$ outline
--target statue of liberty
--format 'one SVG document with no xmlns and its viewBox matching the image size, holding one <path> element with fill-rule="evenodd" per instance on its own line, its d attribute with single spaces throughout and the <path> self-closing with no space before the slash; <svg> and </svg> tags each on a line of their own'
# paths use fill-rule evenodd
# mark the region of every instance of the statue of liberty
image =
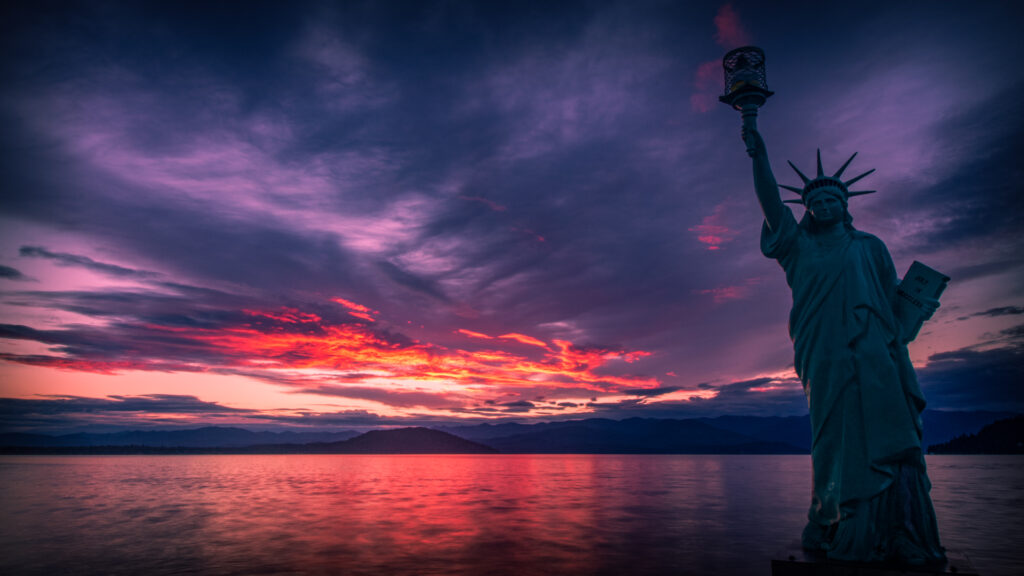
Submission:
<svg viewBox="0 0 1024 576">
<path fill-rule="evenodd" d="M 781 186 L 800 194 L 800 200 L 806 211 L 799 222 L 781 199 L 762 138 L 753 122 L 745 123 L 743 137 L 752 158 L 755 190 L 765 218 L 760 239 L 762 254 L 779 262 L 793 293 L 789 329 L 795 352 L 795 366 L 809 403 L 812 432 L 813 489 L 808 521 L 802 536 L 802 547 L 833 559 L 865 562 L 884 561 L 918 564 L 944 561 L 945 555 L 939 539 L 922 448 L 921 414 L 925 404 L 906 346 L 916 333 L 898 321 L 904 299 L 897 297 L 898 278 L 886 246 L 877 237 L 854 229 L 847 207 L 849 198 L 870 192 L 850 192 L 849 186 L 875 170 L 845 181 L 841 177 L 856 153 L 831 176 L 825 175 L 819 150 L 816 177 L 810 179 L 789 162 L 803 182 L 803 187 Z M 924 298 L 925 316 L 930 316 L 938 306 L 937 298 Z"/>
</svg>

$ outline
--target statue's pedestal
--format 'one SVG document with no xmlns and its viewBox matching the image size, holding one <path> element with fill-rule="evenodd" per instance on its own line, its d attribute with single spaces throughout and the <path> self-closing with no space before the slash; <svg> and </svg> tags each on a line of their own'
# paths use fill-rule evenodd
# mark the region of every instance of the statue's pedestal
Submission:
<svg viewBox="0 0 1024 576">
<path fill-rule="evenodd" d="M 917 566 L 877 563 L 858 563 L 829 560 L 820 556 L 809 554 L 800 547 L 798 542 L 788 549 L 778 554 L 771 562 L 773 576 L 917 576 L 940 575 L 979 576 L 965 555 L 947 550 L 947 563 L 939 565 Z"/>
</svg>

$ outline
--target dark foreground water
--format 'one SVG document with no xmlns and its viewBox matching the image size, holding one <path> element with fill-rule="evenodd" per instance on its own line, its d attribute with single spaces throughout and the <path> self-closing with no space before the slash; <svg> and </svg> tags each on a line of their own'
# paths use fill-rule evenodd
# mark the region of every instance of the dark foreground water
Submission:
<svg viewBox="0 0 1024 576">
<path fill-rule="evenodd" d="M 770 558 L 797 540 L 809 501 L 810 463 L 809 456 L 736 456 L 490 455 L 484 456 L 204 455 L 196 456 L 0 456 L 0 574 L 510 574 L 769 574 Z M 934 456 L 928 458 L 941 534 L 946 547 L 966 552 L 982 575 L 1024 574 L 1024 457 Z"/>
</svg>

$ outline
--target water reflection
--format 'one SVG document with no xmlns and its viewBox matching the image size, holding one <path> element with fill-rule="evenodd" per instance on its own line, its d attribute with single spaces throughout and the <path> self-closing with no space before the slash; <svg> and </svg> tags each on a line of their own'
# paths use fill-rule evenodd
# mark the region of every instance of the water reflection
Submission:
<svg viewBox="0 0 1024 576">
<path fill-rule="evenodd" d="M 8 520 L 0 528 L 0 572 L 29 574 L 60 573 L 343 574 L 628 574 L 766 573 L 770 557 L 799 537 L 810 490 L 810 461 L 808 456 L 599 456 L 588 455 L 388 456 L 212 456 L 8 457 L 0 460 L 0 506 Z M 933 465 L 933 477 L 937 487 L 944 472 Z"/>
</svg>

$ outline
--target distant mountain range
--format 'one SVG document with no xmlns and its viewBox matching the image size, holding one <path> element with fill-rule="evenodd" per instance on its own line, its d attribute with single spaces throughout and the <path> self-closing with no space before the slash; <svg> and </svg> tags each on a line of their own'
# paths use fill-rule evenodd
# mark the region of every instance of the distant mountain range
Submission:
<svg viewBox="0 0 1024 576">
<path fill-rule="evenodd" d="M 961 435 L 947 442 L 929 447 L 931 452 L 939 454 L 1024 454 L 1024 415 L 997 421 L 985 426 L 976 434 Z"/>
<path fill-rule="evenodd" d="M 443 427 L 436 430 L 417 428 L 372 431 L 363 434 L 353 431 L 325 432 L 255 432 L 237 428 L 209 427 L 188 430 L 123 432 L 108 434 L 76 434 L 57 436 L 11 433 L 0 434 L 0 453 L 413 453 L 601 453 L 778 454 L 808 453 L 810 449 L 810 416 L 785 417 L 723 416 L 715 418 L 671 419 L 634 418 L 618 420 L 596 418 L 532 424 L 508 424 Z M 926 411 L 923 415 L 925 431 L 924 445 L 942 447 L 951 440 L 977 433 L 988 424 L 1017 415 L 1012 413 Z"/>
<path fill-rule="evenodd" d="M 209 454 L 417 454 L 484 454 L 497 452 L 494 448 L 464 439 L 445 432 L 423 428 L 404 428 L 400 429 L 371 431 L 342 441 L 295 444 L 258 444 L 238 446 L 182 445 L 109 445 L 69 446 L 64 445 L 46 446 L 14 446 L 4 443 L 0 445 L 0 453 L 15 454 Z M 236 437 L 237 429 L 218 429 L 230 438 Z M 208 439 L 212 429 L 201 429 Z"/>
<path fill-rule="evenodd" d="M 356 436 L 360 433 L 355 431 L 315 432 L 271 432 L 265 431 L 255 432 L 239 428 L 223 427 L 203 427 L 198 429 L 151 431 L 129 431 L 113 433 L 81 433 L 53 436 L 38 434 L 8 433 L 0 434 L 0 446 L 39 447 L 71 447 L 124 446 L 209 448 L 280 444 L 303 444 L 342 441 Z"/>
<path fill-rule="evenodd" d="M 578 453 L 606 453 L 620 451 L 631 453 L 810 453 L 811 428 L 809 415 L 788 417 L 728 416 L 674 420 L 634 418 L 619 421 L 607 419 L 590 419 L 531 424 L 488 424 L 438 428 L 458 436 L 493 446 L 504 452 L 535 453 L 569 452 Z M 923 446 L 949 441 L 959 435 L 975 433 L 988 423 L 1016 415 L 1010 412 L 964 411 L 951 412 L 926 410 L 922 415 L 924 429 Z"/>
</svg>

